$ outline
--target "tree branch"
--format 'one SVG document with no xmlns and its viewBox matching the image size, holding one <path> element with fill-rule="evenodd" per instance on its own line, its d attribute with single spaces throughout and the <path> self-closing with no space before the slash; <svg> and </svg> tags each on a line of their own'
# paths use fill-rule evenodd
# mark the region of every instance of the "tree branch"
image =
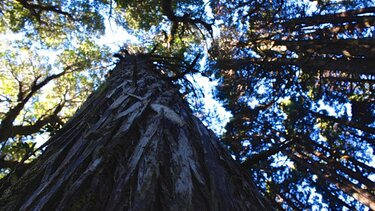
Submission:
<svg viewBox="0 0 375 211">
<path fill-rule="evenodd" d="M 63 11 L 56 6 L 48 5 L 44 5 L 36 4 L 29 2 L 27 1 L 29 0 L 15 0 L 19 3 L 26 9 L 29 10 L 30 14 L 37 19 L 39 23 L 45 23 L 45 22 L 41 20 L 41 13 L 44 11 L 48 11 L 63 15 L 68 17 L 69 19 L 74 20 L 73 16 L 70 13 L 66 12 Z"/>
<path fill-rule="evenodd" d="M 50 124 L 58 123 L 61 121 L 60 120 L 57 114 L 61 111 L 64 105 L 64 103 L 60 103 L 62 104 L 58 104 L 56 108 L 54 109 L 53 113 L 45 117 L 40 119 L 33 124 L 24 126 L 25 125 L 17 125 L 12 127 L 12 136 L 20 135 L 23 136 L 30 135 L 34 133 L 39 132 L 45 125 Z"/>
<path fill-rule="evenodd" d="M 0 169 L 8 168 L 10 169 L 14 169 L 19 166 L 22 165 L 26 166 L 28 164 L 17 162 L 19 161 L 9 160 L 0 159 Z"/>
<path fill-rule="evenodd" d="M 198 24 L 203 26 L 209 33 L 211 37 L 213 37 L 212 24 L 210 24 L 204 21 L 200 18 L 196 19 L 197 18 L 191 18 L 191 14 L 186 13 L 181 16 L 176 16 L 172 8 L 172 0 L 161 0 L 161 6 L 163 15 L 165 15 L 172 23 L 171 32 L 169 42 L 170 44 L 173 43 L 174 38 L 175 34 L 176 33 L 179 26 L 179 23 L 183 23 L 192 25 L 194 27 L 199 29 L 197 25 Z"/>
<path fill-rule="evenodd" d="M 274 146 L 269 149 L 262 152 L 258 154 L 252 155 L 252 156 L 247 158 L 241 165 L 245 167 L 246 168 L 252 168 L 253 166 L 261 161 L 265 160 L 269 157 L 285 149 L 293 144 L 293 140 L 292 142 L 291 140 L 284 143 L 284 142 L 275 146 Z"/>
<path fill-rule="evenodd" d="M 39 78 L 38 76 L 34 81 L 33 81 L 28 94 L 15 106 L 9 110 L 3 119 L 0 125 L 0 142 L 4 141 L 10 137 L 14 136 L 13 127 L 12 125 L 17 116 L 18 116 L 26 104 L 31 98 L 32 96 L 49 82 L 54 79 L 59 77 L 67 73 L 66 69 L 60 73 L 51 75 L 47 77 L 42 81 L 39 83 L 37 82 Z M 71 68 L 66 68 L 69 69 Z"/>
</svg>

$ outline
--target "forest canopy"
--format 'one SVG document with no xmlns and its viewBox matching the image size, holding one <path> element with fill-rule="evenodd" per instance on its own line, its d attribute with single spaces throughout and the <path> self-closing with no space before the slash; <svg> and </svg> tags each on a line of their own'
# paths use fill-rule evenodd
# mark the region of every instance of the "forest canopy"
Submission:
<svg viewBox="0 0 375 211">
<path fill-rule="evenodd" d="M 31 162 L 42 153 L 47 145 L 38 143 L 57 133 L 92 92 L 103 83 L 118 60 L 129 54 L 141 53 L 150 55 L 154 58 L 156 67 L 174 84 L 178 85 L 182 94 L 191 104 L 193 110 L 202 113 L 203 96 L 191 81 L 191 75 L 217 81 L 215 96 L 232 115 L 224 134 L 217 134 L 234 159 L 249 172 L 254 182 L 275 208 L 282 210 L 322 209 L 337 210 L 375 210 L 375 170 L 374 166 L 375 116 L 375 2 L 368 0 L 344 0 L 291 1 L 279 0 L 266 1 L 190 0 L 175 1 L 169 0 L 110 0 L 91 1 L 4 0 L 0 5 L 0 178 L 14 172 L 21 175 Z M 137 38 L 138 43 L 118 43 L 118 49 L 111 49 L 98 41 L 112 25 L 120 26 L 129 34 Z M 213 115 L 199 115 L 209 123 Z"/>
</svg>

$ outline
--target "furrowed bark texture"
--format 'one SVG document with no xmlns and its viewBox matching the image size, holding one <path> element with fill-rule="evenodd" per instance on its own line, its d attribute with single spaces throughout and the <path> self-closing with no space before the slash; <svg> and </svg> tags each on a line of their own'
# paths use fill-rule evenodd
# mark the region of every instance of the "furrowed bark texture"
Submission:
<svg viewBox="0 0 375 211">
<path fill-rule="evenodd" d="M 5 182 L 0 188 L 1 197 L 0 202 L 0 210 L 206 210 L 272 210 L 267 201 L 258 192 L 245 171 L 238 166 L 220 144 L 212 131 L 208 130 L 192 113 L 188 106 L 181 98 L 176 87 L 162 78 L 153 67 L 151 60 L 144 55 L 129 56 L 118 64 L 105 84 L 94 93 L 60 132 L 59 134 L 51 139 L 45 153 L 40 157 L 20 179 L 7 188 Z"/>
</svg>

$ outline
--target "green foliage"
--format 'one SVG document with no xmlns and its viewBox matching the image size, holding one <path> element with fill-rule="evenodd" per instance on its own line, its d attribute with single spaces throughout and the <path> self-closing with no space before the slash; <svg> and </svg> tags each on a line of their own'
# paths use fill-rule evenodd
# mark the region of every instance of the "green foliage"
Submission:
<svg viewBox="0 0 375 211">
<path fill-rule="evenodd" d="M 374 103 L 374 79 L 373 68 L 363 64 L 373 63 L 373 58 L 363 44 L 373 39 L 374 23 L 366 22 L 366 18 L 374 19 L 374 8 L 365 2 L 348 1 L 342 2 L 328 1 L 288 3 L 283 1 L 259 2 L 222 1 L 217 4 L 214 10 L 221 23 L 220 38 L 214 42 L 211 57 L 216 60 L 211 67 L 215 68 L 217 76 L 220 80 L 218 97 L 223 100 L 224 104 L 234 115 L 227 127 L 227 133 L 223 136 L 223 140 L 237 160 L 250 170 L 256 183 L 279 209 L 296 210 L 328 207 L 333 210 L 350 209 L 363 209 L 371 204 L 357 196 L 369 196 L 368 200 L 373 202 L 372 191 L 374 187 L 369 179 L 372 174 L 374 127 L 374 112 L 369 109 Z M 347 159 L 345 163 L 343 157 Z"/>
<path fill-rule="evenodd" d="M 127 1 L 117 0 L 115 10 L 123 16 L 117 19 L 119 24 L 122 25 L 143 41 L 143 47 L 150 49 L 154 49 L 153 53 L 162 56 L 172 56 L 178 58 L 188 58 L 187 54 L 193 52 L 197 53 L 203 50 L 205 43 L 204 39 L 208 38 L 208 31 L 202 23 L 209 23 L 204 11 L 205 5 L 203 1 L 199 0 L 172 1 L 166 0 L 132 1 Z"/>
<path fill-rule="evenodd" d="M 19 141 L 15 141 L 12 145 L 8 145 L 6 146 L 2 149 L 2 153 L 6 154 L 8 156 L 4 158 L 7 160 L 23 161 L 22 160 L 24 155 L 34 151 L 35 147 L 35 142 L 25 141 L 17 140 Z"/>
<path fill-rule="evenodd" d="M 158 26 L 163 20 L 160 4 L 161 1 L 154 0 L 144 1 L 139 1 L 133 0 L 129 1 L 117 0 L 118 6 L 123 10 L 126 21 L 126 25 L 130 28 L 134 30 L 150 30 L 154 26 Z"/>
<path fill-rule="evenodd" d="M 104 18 L 100 12 L 105 6 L 104 2 L 70 1 L 53 2 L 49 1 L 13 1 L 5 0 L 0 3 L 0 48 L 0 118 L 1 122 L 0 129 L 0 144 L 1 150 L 0 159 L 12 162 L 20 162 L 24 156 L 28 157 L 37 142 L 43 142 L 48 138 L 47 134 L 52 135 L 73 115 L 75 111 L 93 90 L 103 80 L 105 73 L 104 65 L 109 61 L 109 49 L 96 43 L 96 39 L 104 33 Z M 10 169 L 0 165 L 2 172 L 6 172 Z"/>
</svg>

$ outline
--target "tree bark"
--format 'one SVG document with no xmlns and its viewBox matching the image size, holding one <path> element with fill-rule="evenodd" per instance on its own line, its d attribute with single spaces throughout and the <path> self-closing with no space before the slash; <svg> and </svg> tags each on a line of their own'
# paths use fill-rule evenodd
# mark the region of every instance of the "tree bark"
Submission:
<svg viewBox="0 0 375 211">
<path fill-rule="evenodd" d="M 120 61 L 107 80 L 84 104 L 58 134 L 50 139 L 46 150 L 18 180 L 11 180 L 11 175 L 0 183 L 0 210 L 7 210 L 269 210 L 273 209 L 250 180 L 248 175 L 230 156 L 220 144 L 213 132 L 207 129 L 192 113 L 188 106 L 178 93 L 178 88 L 163 78 L 154 67 L 150 58 L 144 54 L 137 56 L 128 56 Z"/>
</svg>

